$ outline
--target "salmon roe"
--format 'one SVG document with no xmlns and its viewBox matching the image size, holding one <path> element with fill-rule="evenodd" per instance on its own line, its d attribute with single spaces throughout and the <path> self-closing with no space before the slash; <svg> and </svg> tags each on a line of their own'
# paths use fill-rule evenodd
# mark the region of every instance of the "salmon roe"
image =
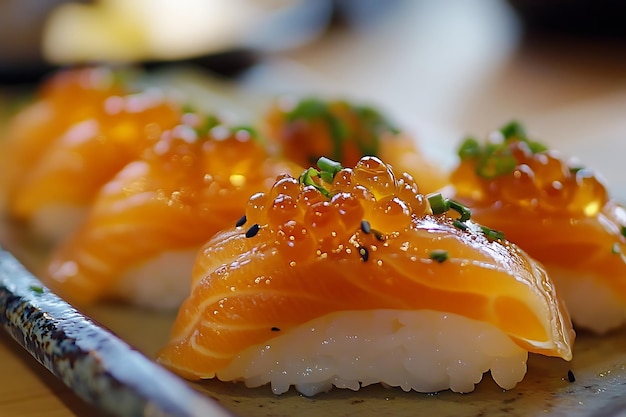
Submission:
<svg viewBox="0 0 626 417">
<path fill-rule="evenodd" d="M 451 176 L 451 182 L 455 185 L 458 195 L 470 198 L 480 205 L 507 204 L 548 212 L 561 212 L 566 211 L 572 215 L 595 216 L 609 200 L 607 190 L 600 180 L 589 170 L 572 166 L 564 157 L 557 152 L 546 149 L 519 134 L 515 136 L 499 137 L 500 143 L 488 143 L 482 148 L 478 148 L 476 143 L 469 139 L 462 145 L 460 153 L 462 161 Z M 471 152 L 463 153 L 471 147 Z"/>
<path fill-rule="evenodd" d="M 314 164 L 320 157 L 326 156 L 338 161 L 345 166 L 354 166 L 363 155 L 379 155 L 380 141 L 386 136 L 395 136 L 398 132 L 380 113 L 368 106 L 357 105 L 341 100 L 326 101 L 315 98 L 305 98 L 299 101 L 284 97 L 274 104 L 266 116 L 266 136 L 278 144 L 285 157 L 303 166 Z"/>
<path fill-rule="evenodd" d="M 427 200 L 420 192 L 417 185 L 409 175 L 404 174 L 397 178 L 391 168 L 376 157 L 362 157 L 353 168 L 339 168 L 330 178 L 322 179 L 325 170 L 313 172 L 321 175 L 307 178 L 308 169 L 298 180 L 286 174 L 279 177 L 269 192 L 255 194 L 250 198 L 245 212 L 246 224 L 240 226 L 247 230 L 252 227 L 260 229 L 259 233 L 274 233 L 278 247 L 291 251 L 290 259 L 297 260 L 315 253 L 314 248 L 324 251 L 330 251 L 344 243 L 357 233 L 370 233 L 374 230 L 378 236 L 391 234 L 410 228 L 414 217 L 433 213 Z"/>
</svg>

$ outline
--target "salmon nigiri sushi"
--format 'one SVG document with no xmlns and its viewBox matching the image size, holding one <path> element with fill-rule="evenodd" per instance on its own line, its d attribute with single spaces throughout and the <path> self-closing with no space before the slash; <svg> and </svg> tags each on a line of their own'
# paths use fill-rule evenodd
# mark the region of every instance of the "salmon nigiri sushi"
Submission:
<svg viewBox="0 0 626 417">
<path fill-rule="evenodd" d="M 462 202 L 471 208 L 472 217 L 480 222 L 503 232 L 508 239 L 516 243 L 546 267 L 564 299 L 575 325 L 601 334 L 626 324 L 626 209 L 611 197 L 601 179 L 592 171 L 584 168 L 577 162 L 529 138 L 521 125 L 514 122 L 494 133 L 488 143 L 481 144 L 474 139 L 467 139 L 460 147 L 460 163 L 452 175 L 449 196 Z"/>
<path fill-rule="evenodd" d="M 180 308 L 169 342 L 160 353 L 158 362 L 191 380 L 215 378 L 225 381 L 243 380 L 250 388 L 270 383 L 274 394 L 285 393 L 291 386 L 308 396 L 336 387 L 353 389 L 379 382 L 408 391 L 433 392 L 447 389 L 469 393 L 489 369 L 494 380 L 505 389 L 513 388 L 525 375 L 528 352 L 571 359 L 574 336 L 569 317 L 543 268 L 516 246 L 501 239 L 496 232 L 472 222 L 465 208 L 436 194 L 426 199 L 410 175 L 396 173 L 377 157 L 363 157 L 353 169 L 343 168 L 333 161 L 321 159 L 317 169 L 309 168 L 298 178 L 284 174 L 268 192 L 252 195 L 242 219 L 214 236 L 200 251 L 194 269 L 190 295 Z"/>
<path fill-rule="evenodd" d="M 419 149 L 414 139 L 406 133 L 401 131 L 384 115 L 373 107 L 342 100 L 325 100 L 313 97 L 298 99 L 291 97 L 281 97 L 272 104 L 265 117 L 263 130 L 268 138 L 276 144 L 283 156 L 303 166 L 310 166 L 323 156 L 332 158 L 345 166 L 354 166 L 362 156 L 376 156 L 385 161 L 399 172 L 408 172 L 418 181 L 425 193 L 437 190 L 446 183 L 447 173 L 429 160 Z"/>
<path fill-rule="evenodd" d="M 36 106 L 54 102 L 54 111 L 50 110 L 49 117 L 32 121 L 33 127 L 24 128 L 7 146 L 3 151 L 7 160 L 9 175 L 7 187 L 8 210 L 10 215 L 29 224 L 35 232 L 54 241 L 71 232 L 81 220 L 97 190 L 129 162 L 137 157 L 143 149 L 155 143 L 163 131 L 174 126 L 180 121 L 181 113 L 180 106 L 155 88 L 134 93 L 115 84 L 106 88 L 95 82 L 93 87 L 80 89 L 67 82 L 57 81 L 50 87 L 53 91 L 44 96 Z M 65 78 L 76 79 L 76 83 L 90 74 L 93 79 L 98 73 L 96 69 L 86 69 L 74 74 L 64 74 Z M 51 97 L 66 96 L 64 101 L 55 102 Z M 16 123 L 20 123 L 24 115 L 18 115 Z M 70 116 L 61 116 L 66 110 Z M 70 109 L 79 107 L 79 112 Z M 27 135 L 32 130 L 37 134 Z"/>
<path fill-rule="evenodd" d="M 77 230 L 54 251 L 43 275 L 48 285 L 65 298 L 78 305 L 85 306 L 101 300 L 113 299 L 149 307 L 166 309 L 178 306 L 189 290 L 189 278 L 196 253 L 208 237 L 240 218 L 240 208 L 256 190 L 269 189 L 279 174 L 296 170 L 292 165 L 268 158 L 264 148 L 250 129 L 223 127 L 214 117 L 202 118 L 193 114 L 185 114 L 184 123 L 163 133 L 160 139 L 139 158 L 128 164 L 99 190 L 86 219 Z"/>
<path fill-rule="evenodd" d="M 107 97 L 122 94 L 125 90 L 114 70 L 102 67 L 103 68 L 79 68 L 57 72 L 39 87 L 34 100 L 23 108 L 9 120 L 4 136 L 0 142 L 0 165 L 3 171 L 0 177 L 0 205 L 5 211 L 10 196 L 19 185 L 20 180 L 40 156 L 45 153 L 49 146 L 71 126 L 90 118 Z"/>
</svg>

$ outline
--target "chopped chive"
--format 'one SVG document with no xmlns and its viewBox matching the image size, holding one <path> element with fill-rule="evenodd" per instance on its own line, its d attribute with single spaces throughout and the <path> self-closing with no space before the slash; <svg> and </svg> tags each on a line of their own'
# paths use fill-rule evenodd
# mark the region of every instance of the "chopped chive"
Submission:
<svg viewBox="0 0 626 417">
<path fill-rule="evenodd" d="M 457 212 L 461 215 L 459 219 L 462 223 L 470 219 L 471 215 L 471 211 L 465 206 L 458 202 L 453 200 L 447 200 L 447 205 L 448 203 L 449 208 Z"/>
<path fill-rule="evenodd" d="M 29 285 L 29 289 L 33 292 L 37 294 L 43 294 L 44 290 L 43 291 L 43 287 L 35 285 L 31 285 L 30 287 Z"/>
<path fill-rule="evenodd" d="M 250 238 L 255 236 L 258 232 L 260 229 L 260 228 L 259 224 L 255 223 L 246 231 L 245 236 L 246 238 Z"/>
<path fill-rule="evenodd" d="M 342 165 L 338 162 L 325 157 L 320 157 L 317 162 L 317 166 L 319 167 L 321 171 L 319 174 L 322 179 L 323 180 L 328 183 L 332 182 L 336 174 L 343 169 Z"/>
<path fill-rule="evenodd" d="M 433 214 L 441 214 L 447 212 L 450 208 L 448 200 L 443 197 L 441 193 L 436 193 L 428 196 L 427 198 L 432 210 Z"/>
<path fill-rule="evenodd" d="M 481 146 L 474 138 L 467 138 L 461 145 L 458 150 L 458 155 L 462 161 L 474 161 L 475 165 L 474 169 L 477 176 L 490 180 L 500 176 L 512 173 L 519 162 L 512 151 L 511 143 L 520 142 L 525 144 L 530 152 L 534 154 L 546 151 L 547 147 L 539 142 L 534 141 L 528 138 L 526 131 L 520 123 L 516 121 L 512 121 L 498 130 L 499 134 L 503 137 L 504 141 L 488 142 Z"/>
<path fill-rule="evenodd" d="M 464 140 L 459 149 L 458 154 L 461 160 L 466 160 L 473 159 L 479 156 L 480 152 L 480 146 L 477 140 L 471 137 Z"/>
<path fill-rule="evenodd" d="M 183 104 L 182 109 L 181 109 L 183 113 L 193 113 L 197 110 L 195 108 L 192 104 L 187 102 L 188 103 Z"/>
<path fill-rule="evenodd" d="M 626 237 L 626 226 L 621 226 L 621 230 L 620 228 L 621 234 L 622 236 Z"/>
<path fill-rule="evenodd" d="M 527 138 L 526 132 L 524 128 L 520 122 L 513 120 L 506 125 L 499 129 L 505 139 L 515 138 L 519 140 L 523 140 Z"/>
<path fill-rule="evenodd" d="M 247 219 L 246 215 L 243 215 L 236 223 L 236 227 L 240 227 L 244 225 L 246 223 Z"/>
<path fill-rule="evenodd" d="M 352 106 L 352 110 L 357 116 L 360 123 L 364 128 L 362 132 L 357 131 L 354 136 L 361 155 L 370 155 L 374 156 L 379 155 L 380 149 L 380 137 L 385 133 L 389 132 L 395 135 L 399 134 L 400 130 L 394 126 L 380 113 L 375 109 L 369 106 Z"/>
<path fill-rule="evenodd" d="M 460 230 L 465 231 L 468 229 L 468 226 L 463 222 L 458 219 L 455 219 L 452 224 L 453 224 L 453 226 Z"/>
<path fill-rule="evenodd" d="M 330 194 L 328 190 L 322 186 L 316 183 L 313 179 L 315 177 L 320 177 L 320 172 L 314 168 L 310 167 L 301 174 L 299 178 L 300 183 L 308 186 L 312 186 L 316 189 L 323 195 L 328 198 Z"/>
<path fill-rule="evenodd" d="M 362 220 L 361 223 L 361 229 L 364 233 L 368 234 L 371 233 L 371 227 L 370 223 L 366 220 Z"/>
<path fill-rule="evenodd" d="M 369 259 L 369 253 L 366 247 L 360 246 L 362 247 L 359 247 L 358 251 L 360 255 L 362 260 L 365 262 Z"/>
<path fill-rule="evenodd" d="M 504 240 L 505 236 L 503 232 L 496 230 L 484 226 L 480 226 L 483 233 L 488 239 L 493 240 Z"/>
<path fill-rule="evenodd" d="M 281 330 L 279 327 L 274 327 L 276 326 L 272 327 L 271 326 L 271 331 L 273 332 L 277 332 Z"/>
<path fill-rule="evenodd" d="M 216 116 L 212 115 L 207 115 L 201 122 L 200 126 L 195 128 L 197 134 L 201 136 L 208 135 L 211 130 L 221 124 Z"/>
<path fill-rule="evenodd" d="M 567 377 L 569 382 L 572 383 L 576 381 L 575 375 L 574 374 L 572 370 L 568 370 Z"/>
<path fill-rule="evenodd" d="M 539 142 L 528 140 L 527 139 L 527 143 L 530 149 L 533 154 L 544 152 L 548 149 L 546 146 Z"/>
<path fill-rule="evenodd" d="M 431 259 L 439 263 L 442 263 L 448 259 L 448 252 L 445 250 L 434 250 L 430 252 L 429 257 Z"/>
<path fill-rule="evenodd" d="M 306 170 L 300 175 L 299 180 L 301 184 L 313 186 L 315 188 L 326 197 L 331 197 L 330 192 L 323 186 L 317 183 L 313 178 L 318 178 L 327 183 L 331 183 L 337 173 L 343 168 L 340 163 L 325 157 L 320 157 L 317 162 L 317 164 L 321 171 L 311 167 Z"/>
</svg>

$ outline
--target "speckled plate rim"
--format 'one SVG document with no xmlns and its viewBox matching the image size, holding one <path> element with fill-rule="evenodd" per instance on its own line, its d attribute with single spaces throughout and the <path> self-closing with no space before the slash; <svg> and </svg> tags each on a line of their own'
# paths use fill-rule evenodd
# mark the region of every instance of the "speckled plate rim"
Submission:
<svg viewBox="0 0 626 417">
<path fill-rule="evenodd" d="M 234 416 L 216 401 L 195 391 L 178 377 L 166 370 L 96 323 L 50 291 L 10 253 L 0 247 L 0 323 L 5 331 L 9 334 L 40 363 L 85 401 L 114 416 L 170 416 L 174 417 L 211 416 Z"/>
</svg>

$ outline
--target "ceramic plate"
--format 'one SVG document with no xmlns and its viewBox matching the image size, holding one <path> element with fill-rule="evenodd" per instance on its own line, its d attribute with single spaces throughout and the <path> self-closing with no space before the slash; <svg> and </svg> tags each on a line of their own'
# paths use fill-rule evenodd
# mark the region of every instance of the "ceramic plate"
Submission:
<svg viewBox="0 0 626 417">
<path fill-rule="evenodd" d="M 0 322 L 5 330 L 36 359 L 80 396 L 101 409 L 119 416 L 149 415 L 186 416 L 215 415 L 260 416 L 407 416 L 411 415 L 446 416 L 599 416 L 614 417 L 626 415 L 626 331 L 601 337 L 579 332 L 572 362 L 530 354 L 527 375 L 515 389 L 505 391 L 499 388 L 487 373 L 474 393 L 457 394 L 446 391 L 435 394 L 422 394 L 378 385 L 366 387 L 357 392 L 336 389 L 309 399 L 293 391 L 280 396 L 274 396 L 268 386 L 249 390 L 241 384 L 212 381 L 189 383 L 168 372 L 153 361 L 159 348 L 165 344 L 175 313 L 155 313 L 118 305 L 103 305 L 80 312 L 47 290 L 29 270 L 36 271 L 40 261 L 37 248 L 18 227 L 4 222 L 0 228 Z M 239 102 L 222 102 L 222 107 L 235 108 Z M 223 94 L 231 98 L 236 97 L 232 90 Z"/>
</svg>

